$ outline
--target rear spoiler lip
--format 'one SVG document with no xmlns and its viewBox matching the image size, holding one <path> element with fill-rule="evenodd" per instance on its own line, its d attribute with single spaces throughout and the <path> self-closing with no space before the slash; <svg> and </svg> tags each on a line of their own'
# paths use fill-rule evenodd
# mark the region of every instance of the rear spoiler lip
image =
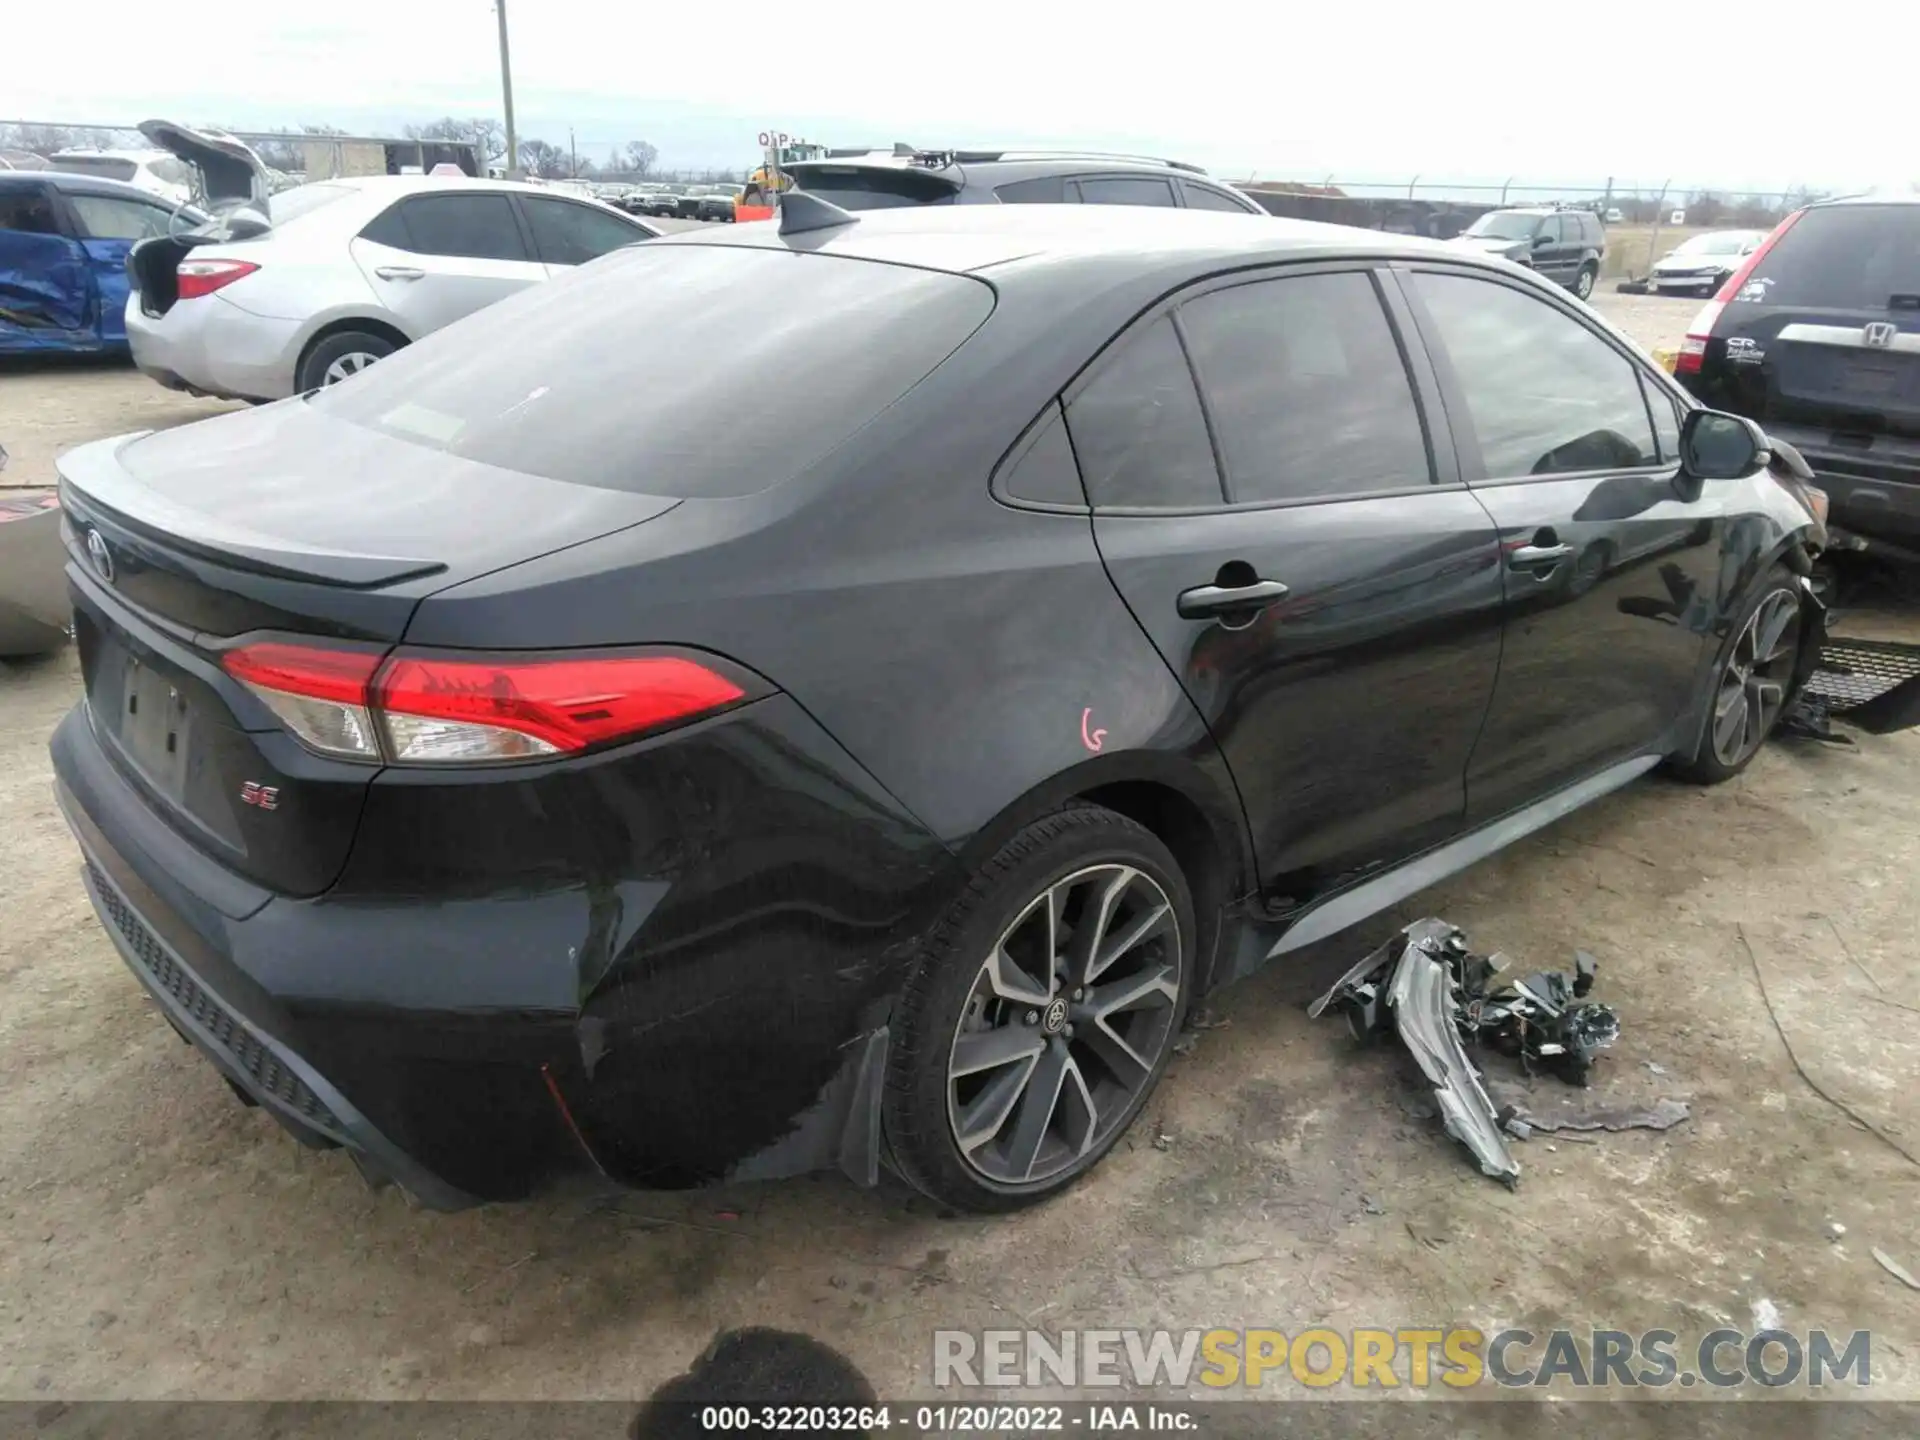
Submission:
<svg viewBox="0 0 1920 1440">
<path fill-rule="evenodd" d="M 442 561 L 300 547 L 175 503 L 132 476 L 118 460 L 119 450 L 153 431 L 143 430 L 79 446 L 60 456 L 56 462 L 60 501 L 76 531 L 94 514 L 164 546 L 228 568 L 279 579 L 346 589 L 369 590 L 447 570 Z"/>
</svg>

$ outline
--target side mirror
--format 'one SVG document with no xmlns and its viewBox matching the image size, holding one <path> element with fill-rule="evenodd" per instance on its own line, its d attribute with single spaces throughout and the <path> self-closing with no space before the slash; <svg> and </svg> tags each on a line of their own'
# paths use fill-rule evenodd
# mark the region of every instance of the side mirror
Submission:
<svg viewBox="0 0 1920 1440">
<path fill-rule="evenodd" d="M 1680 435 L 1680 455 L 1683 474 L 1698 480 L 1738 479 L 1767 464 L 1771 458 L 1771 444 L 1762 428 L 1745 417 L 1709 410 L 1693 410 L 1683 419 Z"/>
<path fill-rule="evenodd" d="M 1536 233 L 1532 240 L 1532 248 L 1539 249 L 1551 243 L 1551 237 L 1544 233 Z"/>
</svg>

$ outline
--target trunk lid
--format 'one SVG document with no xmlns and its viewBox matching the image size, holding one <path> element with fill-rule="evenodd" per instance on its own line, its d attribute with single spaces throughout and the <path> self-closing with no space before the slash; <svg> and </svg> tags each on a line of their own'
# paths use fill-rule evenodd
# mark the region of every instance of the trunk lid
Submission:
<svg viewBox="0 0 1920 1440">
<path fill-rule="evenodd" d="M 150 142 L 195 167 L 201 176 L 203 194 L 215 212 L 238 206 L 251 206 L 264 210 L 273 187 L 266 166 L 250 148 L 235 137 L 223 132 L 197 129 L 166 120 L 148 120 L 137 127 Z"/>
<path fill-rule="evenodd" d="M 675 500 L 549 481 L 435 451 L 316 413 L 301 399 L 163 432 L 120 437 L 80 447 L 59 459 L 69 586 L 90 718 L 101 744 L 177 831 L 230 867 L 283 894 L 312 895 L 328 888 L 344 863 L 375 766 L 323 757 L 303 748 L 254 694 L 221 669 L 222 656 L 245 636 L 315 637 L 384 654 L 402 635 L 422 595 L 647 520 L 674 508 Z"/>
</svg>

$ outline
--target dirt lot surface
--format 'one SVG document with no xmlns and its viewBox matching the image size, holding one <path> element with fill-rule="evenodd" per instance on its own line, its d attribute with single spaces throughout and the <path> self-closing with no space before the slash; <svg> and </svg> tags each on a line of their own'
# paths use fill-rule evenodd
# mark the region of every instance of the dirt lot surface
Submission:
<svg viewBox="0 0 1920 1440">
<path fill-rule="evenodd" d="M 305 1151 L 228 1089 L 166 1025 L 100 933 L 51 794 L 45 740 L 79 692 L 72 653 L 0 671 L 0 1201 L 0 1397 L 638 1397 L 685 1367 L 722 1327 L 767 1324 L 823 1337 L 860 1365 L 883 1396 L 928 1395 L 933 1328 L 1434 1326 L 1671 1328 L 1690 1340 L 1717 1326 L 1873 1331 L 1873 1395 L 1920 1399 L 1920 1299 L 1874 1263 L 1877 1246 L 1920 1271 L 1920 950 L 1912 940 L 1920 911 L 1920 735 L 1864 739 L 1852 749 L 1773 744 L 1738 781 L 1705 792 L 1656 778 L 1634 785 L 1377 921 L 1219 996 L 1194 1052 L 1178 1060 L 1130 1140 L 1087 1183 L 1038 1211 L 1000 1220 L 946 1219 L 893 1187 L 865 1193 L 834 1177 L 717 1193 L 614 1196 L 588 1189 L 451 1216 L 411 1210 L 395 1191 L 368 1192 L 343 1157 Z M 1302 1003 L 1398 922 L 1436 912 L 1528 966 L 1567 964 L 1576 945 L 1600 958 L 1599 997 L 1619 1007 L 1625 1029 L 1597 1082 L 1610 1100 L 1687 1099 L 1693 1119 L 1663 1133 L 1638 1130 L 1516 1145 L 1526 1176 L 1514 1194 L 1478 1175 L 1427 1114 L 1393 1049 L 1355 1051 L 1338 1022 L 1308 1022 Z M 0 375 L 0 439 L 15 455 L 8 482 L 46 484 L 57 448 L 134 426 L 181 423 L 221 408 L 170 396 L 126 369 L 50 367 Z M 1601 303 L 1646 344 L 1674 342 L 1691 304 L 1603 295 Z M 1854 629 L 1920 640 L 1920 621 L 1893 610 L 1855 613 Z"/>
</svg>

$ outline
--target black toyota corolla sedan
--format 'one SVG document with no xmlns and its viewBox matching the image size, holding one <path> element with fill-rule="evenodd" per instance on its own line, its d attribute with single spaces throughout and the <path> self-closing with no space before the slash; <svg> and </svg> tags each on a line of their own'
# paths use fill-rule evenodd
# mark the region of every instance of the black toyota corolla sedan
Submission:
<svg viewBox="0 0 1920 1440">
<path fill-rule="evenodd" d="M 105 930 L 168 1018 L 252 1104 L 438 1207 L 519 1196 L 573 1167 L 652 1187 L 840 1168 L 867 1184 L 885 1167 L 948 1204 L 991 1211 L 1049 1196 L 1093 1167 L 1141 1110 L 1195 997 L 1366 916 L 1661 764 L 1708 782 L 1746 766 L 1812 660 L 1820 613 L 1802 579 L 1822 536 L 1817 496 L 1781 472 L 1751 422 L 1703 410 L 1590 310 L 1516 268 L 1396 235 L 1225 215 L 1064 207 L 923 208 L 853 216 L 802 196 L 774 223 L 655 241 L 488 308 L 337 387 L 184 428 L 85 445 L 60 462 L 84 699 L 52 740 L 59 790 Z"/>
</svg>

